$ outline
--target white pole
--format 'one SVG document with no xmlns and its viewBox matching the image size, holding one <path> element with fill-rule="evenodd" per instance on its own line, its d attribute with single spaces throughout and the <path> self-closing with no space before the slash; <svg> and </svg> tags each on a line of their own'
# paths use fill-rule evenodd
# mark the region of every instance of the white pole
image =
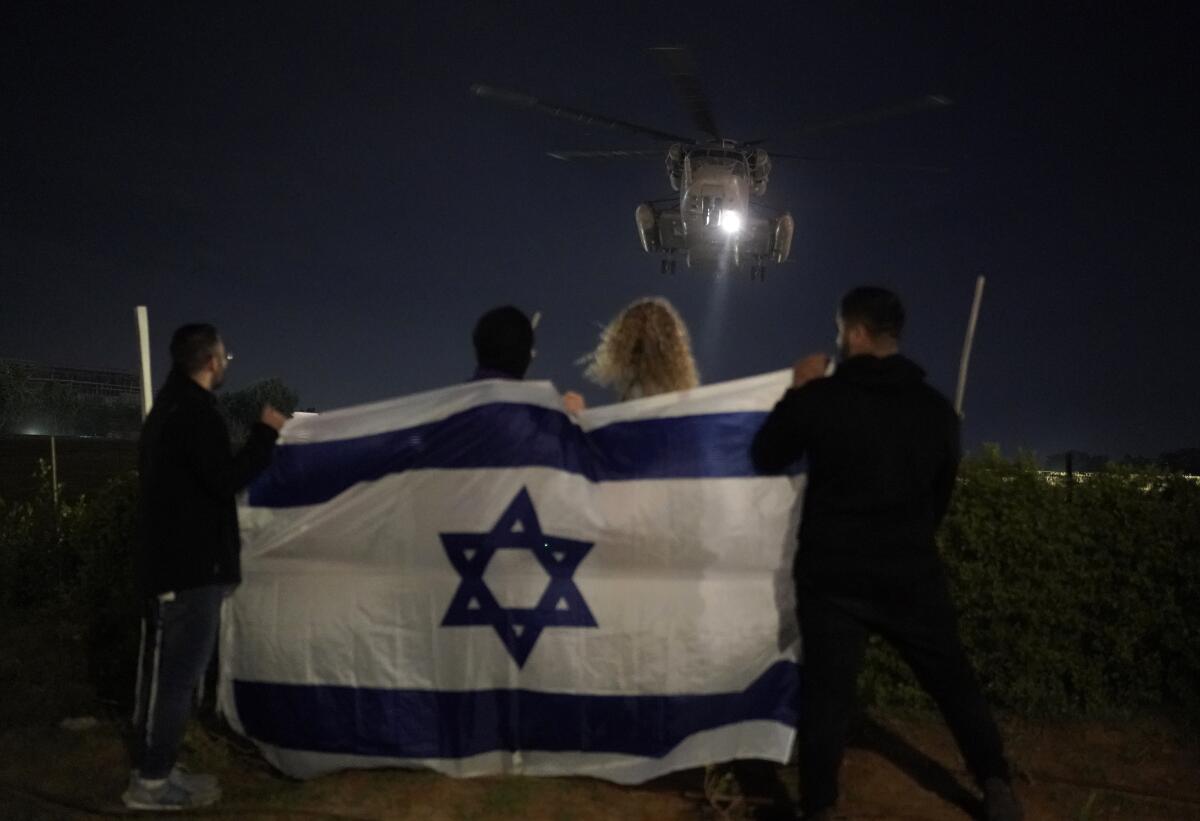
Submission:
<svg viewBox="0 0 1200 821">
<path fill-rule="evenodd" d="M 52 475 L 52 488 L 53 502 L 56 513 L 59 506 L 59 489 L 57 477 L 56 439 L 53 433 L 50 436 L 50 447 Z"/>
<path fill-rule="evenodd" d="M 143 418 L 149 414 L 153 397 L 150 364 L 150 354 L 148 330 L 148 317 L 146 305 L 138 305 L 135 310 L 138 327 L 139 342 L 141 363 L 141 386 L 143 413 Z"/>
<path fill-rule="evenodd" d="M 976 279 L 976 286 L 961 357 L 955 399 L 955 409 L 959 416 L 963 415 L 963 404 L 969 360 L 985 283 L 985 277 L 981 275 Z"/>
</svg>

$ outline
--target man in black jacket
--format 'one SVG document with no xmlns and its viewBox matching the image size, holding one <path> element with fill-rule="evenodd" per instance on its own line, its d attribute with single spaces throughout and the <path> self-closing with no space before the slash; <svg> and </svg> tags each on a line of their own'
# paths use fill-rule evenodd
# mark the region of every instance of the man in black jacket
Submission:
<svg viewBox="0 0 1200 821">
<path fill-rule="evenodd" d="M 123 800 L 131 808 L 163 811 L 212 804 L 221 795 L 214 777 L 189 773 L 175 765 L 190 707 L 190 701 L 215 646 L 221 600 L 240 580 L 240 544 L 235 495 L 269 464 L 274 443 L 286 417 L 267 405 L 244 446 L 235 456 L 213 392 L 221 385 L 231 358 L 214 326 L 198 323 L 178 328 L 170 342 L 173 367 L 144 424 L 139 444 L 140 497 L 139 584 L 145 603 L 134 717 L 134 769 Z"/>
<path fill-rule="evenodd" d="M 804 656 L 800 757 L 802 804 L 806 818 L 831 818 L 838 793 L 838 776 L 859 672 L 868 636 L 876 632 L 893 644 L 937 703 L 983 791 L 989 821 L 1012 821 L 1022 816 L 1013 794 L 1000 736 L 962 646 L 933 536 L 950 502 L 960 455 L 958 416 L 948 401 L 924 381 L 924 370 L 898 352 L 905 314 L 898 297 L 882 288 L 854 288 L 843 298 L 837 319 L 840 365 L 829 377 L 829 356 L 817 353 L 795 363 L 793 385 L 775 407 L 753 441 L 752 456 L 757 469 L 773 473 L 807 456 L 808 476 L 794 573 Z"/>
</svg>

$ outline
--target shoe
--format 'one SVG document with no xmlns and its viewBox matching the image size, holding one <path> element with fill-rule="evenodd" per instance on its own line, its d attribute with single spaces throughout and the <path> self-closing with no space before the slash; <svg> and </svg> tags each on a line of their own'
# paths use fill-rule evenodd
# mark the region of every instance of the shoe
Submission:
<svg viewBox="0 0 1200 821">
<path fill-rule="evenodd" d="M 193 774 L 186 765 L 176 764 L 166 778 L 170 781 L 194 794 L 206 796 L 210 794 L 221 795 L 221 791 L 216 777 L 208 774 Z M 140 772 L 138 768 L 131 770 L 130 788 L 140 779 Z"/>
<path fill-rule="evenodd" d="M 222 796 L 213 776 L 191 774 L 174 769 L 166 779 L 151 781 L 132 776 L 129 786 L 122 796 L 123 802 L 129 809 L 169 811 L 206 807 L 214 803 Z"/>
<path fill-rule="evenodd" d="M 208 774 L 192 773 L 183 765 L 178 765 L 172 769 L 167 780 L 198 796 L 215 795 L 215 800 L 220 797 L 221 791 L 216 777 Z"/>
<path fill-rule="evenodd" d="M 1024 816 L 1023 811 L 1009 783 L 1003 779 L 998 777 L 987 778 L 983 785 L 984 797 L 984 817 L 989 821 L 1023 821 Z"/>
</svg>

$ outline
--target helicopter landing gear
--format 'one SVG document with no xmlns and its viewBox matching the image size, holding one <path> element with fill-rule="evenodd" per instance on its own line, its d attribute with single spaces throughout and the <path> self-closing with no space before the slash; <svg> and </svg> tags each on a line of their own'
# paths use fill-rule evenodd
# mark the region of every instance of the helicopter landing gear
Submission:
<svg viewBox="0 0 1200 821">
<path fill-rule="evenodd" d="M 672 258 L 665 258 L 661 260 L 660 267 L 660 272 L 663 274 L 667 274 L 674 275 L 676 272 L 676 261 Z"/>
</svg>

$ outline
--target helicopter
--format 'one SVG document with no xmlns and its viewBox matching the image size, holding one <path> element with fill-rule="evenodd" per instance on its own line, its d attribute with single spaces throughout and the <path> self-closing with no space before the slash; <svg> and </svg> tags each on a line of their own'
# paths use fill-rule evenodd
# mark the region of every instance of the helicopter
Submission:
<svg viewBox="0 0 1200 821">
<path fill-rule="evenodd" d="M 685 46 L 665 46 L 648 49 L 658 57 L 693 124 L 705 137 L 695 138 L 537 98 L 529 94 L 479 83 L 470 86 L 473 95 L 518 109 L 531 110 L 588 127 L 601 127 L 649 138 L 668 145 L 665 154 L 666 176 L 677 197 L 647 201 L 636 206 L 634 214 L 638 237 L 644 252 L 661 255 L 660 269 L 664 273 L 675 273 L 677 257 L 682 256 L 688 267 L 715 268 L 719 271 L 748 268 L 751 278 L 765 279 L 767 263 L 780 264 L 789 258 L 796 223 L 790 214 L 752 200 L 765 194 L 771 171 L 771 155 L 760 146 L 768 140 L 739 141 L 726 137 L 718 127 L 707 98 L 702 89 L 690 50 Z M 900 115 L 952 105 L 950 98 L 932 93 L 916 99 L 856 113 L 810 121 L 788 131 L 788 136 L 806 136 L 845 127 L 872 123 Z M 564 161 L 641 158 L 663 153 L 661 148 L 558 150 L 546 152 L 551 158 Z M 801 160 L 821 160 L 795 154 L 774 152 L 774 157 Z"/>
</svg>

